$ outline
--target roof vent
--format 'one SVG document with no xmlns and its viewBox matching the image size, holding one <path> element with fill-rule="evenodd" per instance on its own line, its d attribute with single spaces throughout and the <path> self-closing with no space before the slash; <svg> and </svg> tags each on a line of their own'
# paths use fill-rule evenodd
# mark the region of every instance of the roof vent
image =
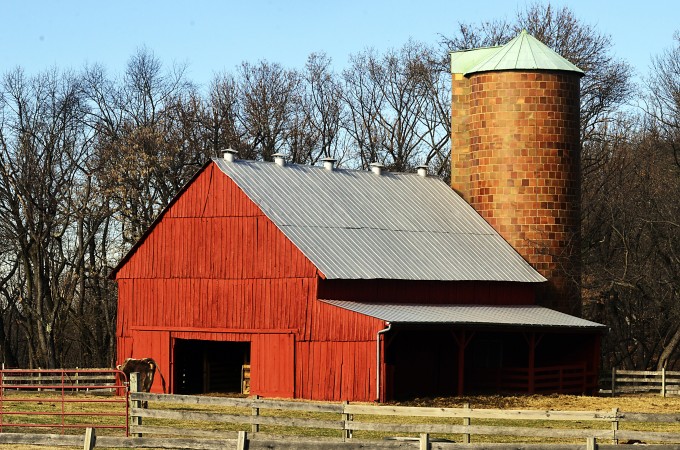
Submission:
<svg viewBox="0 0 680 450">
<path fill-rule="evenodd" d="M 274 159 L 275 164 L 279 166 L 285 166 L 286 162 L 285 159 L 285 155 L 281 153 L 276 153 L 272 155 Z"/>
<path fill-rule="evenodd" d="M 329 157 L 327 157 L 322 159 L 324 169 L 328 171 L 333 171 L 337 160 L 333 158 Z"/>
<path fill-rule="evenodd" d="M 223 159 L 228 162 L 234 162 L 235 159 L 238 152 L 230 147 L 230 148 L 223 150 Z"/>
<path fill-rule="evenodd" d="M 417 170 L 417 174 L 422 177 L 427 177 L 428 173 L 428 166 L 426 165 L 420 165 L 416 167 Z"/>
<path fill-rule="evenodd" d="M 377 162 L 373 162 L 375 163 L 371 163 L 370 166 L 372 172 L 377 175 L 381 175 L 382 171 L 382 170 L 384 167 L 383 165 Z"/>
</svg>

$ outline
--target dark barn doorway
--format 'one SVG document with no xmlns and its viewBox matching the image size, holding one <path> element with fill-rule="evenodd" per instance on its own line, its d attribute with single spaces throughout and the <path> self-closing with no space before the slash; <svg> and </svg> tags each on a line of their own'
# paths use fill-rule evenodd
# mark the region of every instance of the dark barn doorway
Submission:
<svg viewBox="0 0 680 450">
<path fill-rule="evenodd" d="M 457 387 L 457 363 L 458 349 L 452 333 L 448 330 L 401 329 L 394 332 L 388 339 L 385 360 L 388 372 L 388 398 L 395 400 L 407 400 L 419 397 L 430 397 L 454 395 Z"/>
<path fill-rule="evenodd" d="M 225 393 L 243 393 L 244 387 L 244 374 L 250 363 L 250 342 L 230 342 L 175 339 L 174 348 L 174 391 L 178 394 Z"/>
</svg>

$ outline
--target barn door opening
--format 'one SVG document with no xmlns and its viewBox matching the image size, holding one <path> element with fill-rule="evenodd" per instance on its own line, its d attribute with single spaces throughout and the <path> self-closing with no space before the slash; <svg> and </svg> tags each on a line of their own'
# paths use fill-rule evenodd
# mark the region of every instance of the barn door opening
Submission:
<svg viewBox="0 0 680 450">
<path fill-rule="evenodd" d="M 385 357 L 388 384 L 387 389 L 389 399 L 400 400 L 412 399 L 418 397 L 431 397 L 455 395 L 458 384 L 457 378 L 458 370 L 457 362 L 458 360 L 457 345 L 449 330 L 410 329 L 395 330 L 386 348 Z"/>
<path fill-rule="evenodd" d="M 250 354 L 250 342 L 225 342 L 177 339 L 174 346 L 175 380 L 174 392 L 180 394 L 221 393 L 247 393 L 248 381 L 245 377 L 249 376 Z"/>
</svg>

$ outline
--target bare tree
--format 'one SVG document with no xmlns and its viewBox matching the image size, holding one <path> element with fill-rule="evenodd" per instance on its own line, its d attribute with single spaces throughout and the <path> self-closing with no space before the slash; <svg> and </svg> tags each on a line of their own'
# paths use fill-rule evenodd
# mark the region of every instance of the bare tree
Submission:
<svg viewBox="0 0 680 450">
<path fill-rule="evenodd" d="M 0 109 L 0 209 L 2 216 L 0 226 L 10 242 L 13 261 L 8 261 L 12 268 L 4 279 L 2 292 L 25 337 L 29 365 L 50 368 L 57 367 L 63 354 L 64 321 L 77 287 L 77 266 L 82 257 L 85 243 L 94 237 L 83 233 L 78 236 L 73 225 L 79 187 L 82 181 L 81 165 L 87 156 L 87 140 L 84 132 L 83 107 L 78 80 L 70 74 L 59 75 L 56 71 L 47 72 L 33 78 L 27 78 L 21 70 L 16 70 L 3 77 Z"/>
<path fill-rule="evenodd" d="M 674 34 L 674 46 L 653 59 L 651 75 L 647 78 L 648 94 L 646 98 L 647 111 L 659 132 L 659 136 L 672 149 L 676 165 L 680 166 L 680 30 Z"/>
<path fill-rule="evenodd" d="M 290 125 L 297 98 L 300 82 L 298 73 L 294 71 L 285 69 L 279 64 L 262 61 L 257 64 L 243 63 L 239 68 L 237 82 L 240 107 L 237 111 L 239 121 L 244 131 L 244 138 L 247 147 L 241 156 L 248 159 L 272 160 L 272 155 L 278 152 L 285 153 L 288 149 L 287 140 L 291 131 Z"/>
<path fill-rule="evenodd" d="M 380 56 L 370 50 L 352 57 L 350 68 L 343 72 L 345 100 L 348 110 L 345 126 L 351 142 L 356 148 L 361 167 L 365 168 L 373 161 L 381 162 L 393 171 L 407 171 L 420 164 L 437 161 L 439 173 L 448 158 L 450 120 L 449 109 L 443 105 L 451 89 L 441 81 L 443 76 L 437 58 L 433 57 L 434 53 L 425 45 L 410 41 L 398 50 L 391 50 Z"/>
<path fill-rule="evenodd" d="M 313 53 L 308 58 L 303 76 L 302 110 L 308 124 L 311 144 L 305 159 L 309 164 L 315 164 L 320 158 L 329 157 L 335 158 L 341 162 L 346 156 L 344 150 L 339 148 L 342 141 L 341 134 L 341 122 L 343 118 L 345 106 L 342 101 L 342 87 L 337 77 L 331 70 L 331 59 L 324 53 Z"/>
<path fill-rule="evenodd" d="M 131 57 L 122 81 L 118 84 L 107 79 L 98 68 L 86 72 L 86 94 L 93 107 L 88 122 L 95 135 L 98 167 L 96 174 L 98 184 L 111 201 L 123 232 L 123 241 L 129 246 L 136 241 L 182 186 L 213 151 L 210 145 L 210 137 L 201 125 L 203 116 L 203 102 L 190 83 L 184 79 L 184 67 L 176 67 L 164 72 L 161 62 L 150 52 L 144 49 Z"/>
</svg>

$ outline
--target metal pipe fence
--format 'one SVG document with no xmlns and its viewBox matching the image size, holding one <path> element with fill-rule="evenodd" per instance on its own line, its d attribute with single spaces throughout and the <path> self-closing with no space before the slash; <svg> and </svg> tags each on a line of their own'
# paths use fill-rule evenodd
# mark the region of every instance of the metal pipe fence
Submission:
<svg viewBox="0 0 680 450">
<path fill-rule="evenodd" d="M 16 431 L 22 429 L 32 429 L 57 430 L 62 434 L 66 434 L 67 430 L 93 428 L 117 430 L 128 436 L 128 392 L 126 376 L 119 370 L 83 369 L 39 369 L 35 370 L 13 369 L 0 370 L 0 433 Z"/>
</svg>

